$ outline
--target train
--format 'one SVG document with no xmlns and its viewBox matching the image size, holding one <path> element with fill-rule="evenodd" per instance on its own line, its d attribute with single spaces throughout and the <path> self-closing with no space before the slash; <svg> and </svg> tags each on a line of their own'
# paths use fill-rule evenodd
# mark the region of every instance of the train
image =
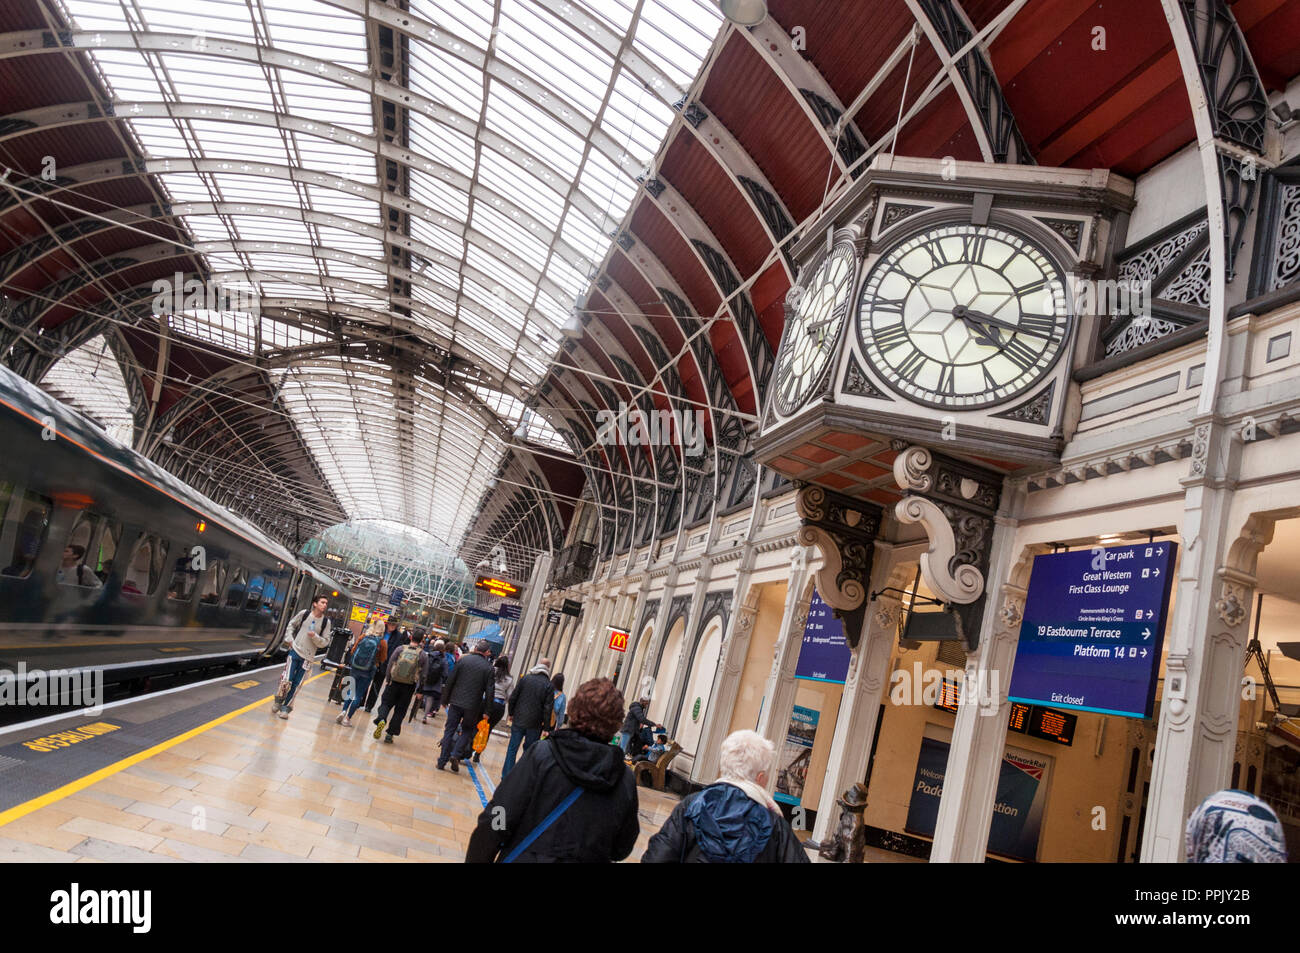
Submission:
<svg viewBox="0 0 1300 953">
<path fill-rule="evenodd" d="M 320 593 L 331 597 L 328 612 L 337 630 L 347 628 L 353 594 L 342 584 L 140 454 L 110 437 L 96 424 L 6 368 L 0 367 L 0 634 L 0 680 L 16 678 L 21 671 L 102 672 L 103 683 L 133 682 L 160 674 L 218 668 L 278 657 L 288 620 Z"/>
</svg>

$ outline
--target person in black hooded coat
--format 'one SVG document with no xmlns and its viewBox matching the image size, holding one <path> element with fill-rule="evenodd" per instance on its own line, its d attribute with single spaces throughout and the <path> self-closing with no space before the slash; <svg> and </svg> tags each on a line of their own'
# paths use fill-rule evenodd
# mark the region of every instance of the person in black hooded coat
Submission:
<svg viewBox="0 0 1300 953">
<path fill-rule="evenodd" d="M 753 731 L 742 730 L 727 737 L 720 748 L 720 780 L 678 803 L 661 830 L 652 837 L 641 859 L 641 863 L 811 863 L 805 851 L 765 788 L 775 752 L 772 743 Z"/>
<path fill-rule="evenodd" d="M 631 771 L 624 762 L 621 750 L 608 742 L 623 720 L 623 697 L 608 679 L 594 679 L 581 686 L 568 703 L 569 727 L 553 732 L 549 738 L 532 746 L 501 784 L 479 817 L 464 859 L 471 864 L 503 861 L 577 789 L 582 791 L 575 801 L 519 853 L 515 862 L 616 862 L 629 856 L 639 833 L 637 788 Z"/>
</svg>

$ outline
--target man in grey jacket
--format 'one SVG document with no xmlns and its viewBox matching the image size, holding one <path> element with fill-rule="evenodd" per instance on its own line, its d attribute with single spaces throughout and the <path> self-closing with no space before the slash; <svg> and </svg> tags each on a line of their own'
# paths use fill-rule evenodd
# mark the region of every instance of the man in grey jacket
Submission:
<svg viewBox="0 0 1300 953">
<path fill-rule="evenodd" d="M 494 669 L 490 660 L 491 644 L 481 639 L 475 646 L 473 653 L 467 655 L 455 664 L 443 687 L 442 698 L 447 707 L 446 726 L 436 767 L 443 771 L 449 761 L 453 772 L 459 772 L 459 762 L 467 756 L 480 719 L 490 708 L 494 697 Z M 458 728 L 461 736 L 456 738 Z"/>
<path fill-rule="evenodd" d="M 307 669 L 308 662 L 315 657 L 316 651 L 328 645 L 331 626 L 331 622 L 325 614 L 329 601 L 328 596 L 321 594 L 314 598 L 310 610 L 303 610 L 290 620 L 285 637 L 290 646 L 289 655 L 289 676 L 290 688 L 282 704 L 273 701 L 273 713 L 278 712 L 280 719 L 287 719 L 292 708 L 292 701 Z"/>
</svg>

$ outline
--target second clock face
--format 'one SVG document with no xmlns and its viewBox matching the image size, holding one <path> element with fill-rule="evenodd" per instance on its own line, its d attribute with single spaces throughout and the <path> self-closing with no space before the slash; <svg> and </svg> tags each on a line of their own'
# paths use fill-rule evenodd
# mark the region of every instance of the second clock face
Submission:
<svg viewBox="0 0 1300 953">
<path fill-rule="evenodd" d="M 777 389 L 777 410 L 783 414 L 791 413 L 800 406 L 821 378 L 839 338 L 840 331 L 847 313 L 855 260 L 853 246 L 841 243 L 833 249 L 814 274 L 799 302 L 782 350 L 776 371 Z"/>
<path fill-rule="evenodd" d="M 934 228 L 902 241 L 883 254 L 864 283 L 858 309 L 859 340 L 867 359 L 891 390 L 918 403 L 941 408 L 976 409 L 1000 403 L 1028 391 L 1049 372 L 1068 343 L 1073 322 L 1068 308 L 1053 305 L 1063 299 L 1064 282 L 1052 261 L 1027 238 L 999 228 L 958 224 Z"/>
</svg>

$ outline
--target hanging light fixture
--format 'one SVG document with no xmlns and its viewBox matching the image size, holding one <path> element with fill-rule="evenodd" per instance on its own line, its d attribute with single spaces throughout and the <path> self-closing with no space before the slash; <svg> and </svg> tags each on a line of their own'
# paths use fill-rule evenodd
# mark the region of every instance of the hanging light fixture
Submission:
<svg viewBox="0 0 1300 953">
<path fill-rule="evenodd" d="M 580 337 L 584 332 L 584 327 L 580 310 L 576 307 L 571 309 L 569 318 L 564 325 L 560 328 L 562 334 L 567 337 Z"/>
<path fill-rule="evenodd" d="M 767 7 L 766 0 L 716 0 L 723 15 L 729 20 L 739 26 L 751 27 L 761 24 L 767 17 Z"/>
</svg>

